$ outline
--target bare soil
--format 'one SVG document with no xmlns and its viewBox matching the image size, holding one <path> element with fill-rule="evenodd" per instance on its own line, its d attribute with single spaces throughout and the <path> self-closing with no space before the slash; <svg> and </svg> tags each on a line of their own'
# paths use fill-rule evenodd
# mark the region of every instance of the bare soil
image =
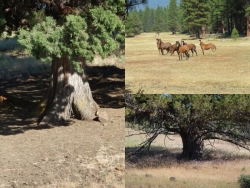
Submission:
<svg viewBox="0 0 250 188">
<path fill-rule="evenodd" d="M 87 70 L 90 86 L 93 92 L 93 96 L 96 101 L 109 115 L 109 120 L 108 124 L 104 126 L 99 121 L 82 121 L 73 119 L 69 124 L 60 126 L 43 127 L 37 126 L 36 119 L 29 116 L 32 113 L 35 106 L 47 90 L 48 82 L 48 75 L 32 75 L 27 78 L 16 79 L 12 80 L 0 80 L 0 157 L 0 187 L 9 188 L 14 187 L 18 188 L 27 187 L 63 187 L 67 188 L 74 187 L 92 187 L 96 188 L 103 187 L 117 188 L 125 186 L 124 173 L 124 162 L 125 158 L 124 143 L 125 112 L 124 107 L 124 78 L 125 72 L 124 67 L 110 66 L 90 66 Z"/>
</svg>

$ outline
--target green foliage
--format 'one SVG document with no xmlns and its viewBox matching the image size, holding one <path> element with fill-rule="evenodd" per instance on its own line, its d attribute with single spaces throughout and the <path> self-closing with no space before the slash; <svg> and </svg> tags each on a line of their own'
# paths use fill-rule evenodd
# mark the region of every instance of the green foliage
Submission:
<svg viewBox="0 0 250 188">
<path fill-rule="evenodd" d="M 91 30 L 84 18 L 80 16 L 70 15 L 66 17 L 66 21 L 63 26 L 59 26 L 52 17 L 46 17 L 45 21 L 37 24 L 30 31 L 22 29 L 20 29 L 18 39 L 19 43 L 26 47 L 29 53 L 36 58 L 44 62 L 49 61 L 56 57 L 59 58 L 63 56 L 68 57 L 78 72 L 82 72 L 78 63 L 79 57 L 91 62 L 94 58 L 96 53 L 104 57 L 114 50 L 119 48 L 119 43 L 124 41 L 124 26 L 118 16 L 107 10 L 105 10 L 101 7 L 89 10 L 92 21 Z"/>
<path fill-rule="evenodd" d="M 190 32 L 195 32 L 198 36 L 202 26 L 206 26 L 209 24 L 210 12 L 210 7 L 207 0 L 182 0 L 182 15 L 186 24 L 186 25 Z"/>
<path fill-rule="evenodd" d="M 250 6 L 249 6 L 245 8 L 245 13 L 246 11 L 245 16 L 249 16 L 250 14 Z"/>
<path fill-rule="evenodd" d="M 250 175 L 247 175 L 241 174 L 238 180 L 239 185 L 240 183 L 240 188 L 249 188 L 250 186 Z"/>
<path fill-rule="evenodd" d="M 153 30 L 154 22 L 155 16 L 154 18 L 155 13 L 153 9 L 150 9 L 147 5 L 146 7 L 143 14 L 143 22 L 142 20 L 143 28 L 144 32 L 151 32 L 155 30 Z"/>
<path fill-rule="evenodd" d="M 168 17 L 172 19 L 168 19 L 168 25 L 169 29 L 173 32 L 178 30 L 179 26 L 179 13 L 176 0 L 170 0 L 168 11 Z"/>
<path fill-rule="evenodd" d="M 28 19 L 28 23 L 29 27 L 30 28 L 34 27 L 37 23 L 40 23 L 44 21 L 46 17 L 45 12 L 45 11 L 46 10 L 42 9 L 38 11 L 33 11 L 29 13 Z"/>
<path fill-rule="evenodd" d="M 125 29 L 126 36 L 133 37 L 133 36 L 141 34 L 142 30 L 142 24 L 136 11 L 131 11 L 128 15 L 125 21 L 125 25 L 126 31 Z"/>
<path fill-rule="evenodd" d="M 239 38 L 239 34 L 237 29 L 235 27 L 232 31 L 231 36 L 231 38 L 235 40 Z"/>
<path fill-rule="evenodd" d="M 159 5 L 155 11 L 154 28 L 153 26 L 154 31 L 158 34 L 161 32 L 164 32 L 165 31 L 164 24 L 166 22 L 165 20 L 166 18 L 164 16 L 164 11 Z"/>
<path fill-rule="evenodd" d="M 53 56 L 60 57 L 61 57 L 63 52 L 61 48 L 63 45 L 63 37 L 62 39 L 63 28 L 56 25 L 56 21 L 51 17 L 47 17 L 44 22 L 38 24 L 34 26 L 32 30 L 30 31 L 22 29 L 19 30 L 18 42 L 22 45 L 26 47 L 27 51 L 33 56 L 38 59 L 44 62 L 52 60 Z"/>
<path fill-rule="evenodd" d="M 190 134 L 186 139 L 193 140 L 198 139 L 202 141 L 210 139 L 218 139 L 230 142 L 246 149 L 250 150 L 249 142 L 250 140 L 250 136 L 244 134 L 245 128 L 249 127 L 250 117 L 249 115 L 250 111 L 250 95 L 204 95 L 185 95 L 187 94 L 179 95 L 147 95 L 140 93 L 133 95 L 126 95 L 126 121 L 129 125 L 138 124 L 139 129 L 148 132 L 158 134 L 161 132 L 163 134 L 174 133 L 181 134 L 186 131 L 186 135 Z"/>
</svg>

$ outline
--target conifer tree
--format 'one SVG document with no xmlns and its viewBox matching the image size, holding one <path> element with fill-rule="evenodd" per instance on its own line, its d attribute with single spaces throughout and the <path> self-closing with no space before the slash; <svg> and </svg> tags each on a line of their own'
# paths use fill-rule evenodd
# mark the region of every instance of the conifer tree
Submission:
<svg viewBox="0 0 250 188">
<path fill-rule="evenodd" d="M 41 109 L 39 115 L 38 123 L 43 124 L 59 124 L 63 122 L 67 122 L 73 113 L 75 118 L 80 119 L 92 120 L 98 116 L 99 107 L 94 100 L 87 80 L 84 68 L 87 62 L 92 62 L 95 56 L 99 55 L 103 58 L 119 47 L 124 41 L 125 30 L 123 21 L 124 9 L 125 5 L 123 0 L 116 1 L 112 0 L 96 1 L 89 0 L 79 1 L 72 1 L 69 5 L 66 1 L 60 0 L 55 2 L 50 0 L 42 1 L 42 4 L 35 1 L 30 1 L 26 0 L 26 4 L 22 1 L 5 1 L 4 7 L 8 7 L 12 2 L 12 6 L 17 8 L 14 15 L 11 8 L 8 16 L 7 25 L 13 26 L 8 29 L 13 29 L 24 26 L 18 22 L 23 12 L 21 5 L 27 8 L 25 13 L 30 13 L 34 10 L 38 10 L 45 9 L 46 16 L 44 20 L 36 24 L 31 28 L 20 28 L 19 33 L 18 40 L 32 56 L 42 61 L 51 61 L 50 84 L 46 97 L 44 101 L 45 108 Z M 10 19 L 17 15 L 16 22 L 13 23 Z"/>
<path fill-rule="evenodd" d="M 168 26 L 171 32 L 176 32 L 179 27 L 179 13 L 176 0 L 170 0 L 169 6 L 168 9 Z"/>
<path fill-rule="evenodd" d="M 164 21 L 165 23 L 164 13 L 162 7 L 158 6 L 155 12 L 154 21 L 154 26 L 153 28 L 156 33 L 159 34 L 159 33 L 164 31 Z"/>
<path fill-rule="evenodd" d="M 189 30 L 190 31 L 196 33 L 196 38 L 200 38 L 200 32 L 202 28 L 202 27 L 206 27 L 211 22 L 209 21 L 210 15 L 210 8 L 208 4 L 208 0 L 182 0 L 183 17 L 187 27 Z"/>
<path fill-rule="evenodd" d="M 145 95 L 140 92 L 133 95 L 127 94 L 125 95 L 126 107 L 126 118 L 127 126 L 133 128 L 134 124 L 140 130 L 142 130 L 151 135 L 148 140 L 144 142 L 139 150 L 149 149 L 151 144 L 159 134 L 178 134 L 182 138 L 183 150 L 180 159 L 197 160 L 202 160 L 204 157 L 203 148 L 204 150 L 204 141 L 212 139 L 221 140 L 234 144 L 250 151 L 250 95 L 220 95 L 216 94 L 210 95 Z"/>
<path fill-rule="evenodd" d="M 134 10 L 130 12 L 127 17 L 125 21 L 125 30 L 126 36 L 130 37 L 134 37 L 133 36 L 141 34 L 142 30 L 142 24 L 139 18 L 138 13 L 136 10 Z"/>
<path fill-rule="evenodd" d="M 235 39 L 239 38 L 239 34 L 237 29 L 235 27 L 232 31 L 231 36 L 232 39 L 237 40 Z"/>
</svg>

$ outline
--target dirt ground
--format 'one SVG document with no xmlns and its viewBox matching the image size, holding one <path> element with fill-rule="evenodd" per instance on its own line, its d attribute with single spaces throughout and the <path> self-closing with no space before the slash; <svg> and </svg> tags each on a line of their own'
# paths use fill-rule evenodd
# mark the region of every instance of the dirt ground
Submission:
<svg viewBox="0 0 250 188">
<path fill-rule="evenodd" d="M 100 106 L 105 109 L 109 116 L 109 121 L 107 125 L 103 126 L 100 122 L 92 121 L 93 122 L 74 120 L 69 126 L 45 127 L 40 127 L 36 125 L 36 119 L 25 118 L 32 112 L 32 107 L 34 107 L 46 90 L 48 83 L 48 75 L 32 75 L 27 78 L 11 80 L 0 80 L 0 157 L 0 188 L 45 187 L 51 188 L 56 187 L 63 187 L 68 188 L 75 187 L 79 188 L 84 187 L 92 187 L 97 188 L 102 187 L 119 188 L 125 186 L 124 173 L 125 166 L 124 135 L 125 122 L 124 117 L 125 112 L 124 107 L 124 79 L 125 71 L 124 66 L 119 67 L 115 66 L 90 66 L 87 71 L 89 78 L 90 86 L 93 92 L 93 97 Z"/>
</svg>

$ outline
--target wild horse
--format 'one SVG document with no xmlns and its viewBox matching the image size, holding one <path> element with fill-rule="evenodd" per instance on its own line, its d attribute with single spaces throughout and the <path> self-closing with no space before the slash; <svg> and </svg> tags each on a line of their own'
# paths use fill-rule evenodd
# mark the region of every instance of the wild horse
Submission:
<svg viewBox="0 0 250 188">
<path fill-rule="evenodd" d="M 168 55 L 169 52 L 171 47 L 171 43 L 168 42 L 164 43 L 160 40 L 162 39 L 156 39 L 157 43 L 157 47 L 159 51 L 159 55 L 161 50 L 162 55 L 164 55 L 163 49 L 164 51 L 164 48 L 167 52 Z"/>
<path fill-rule="evenodd" d="M 203 42 L 202 43 L 200 39 L 199 42 L 200 40 L 200 45 L 204 56 L 204 50 L 208 50 L 211 49 L 213 54 L 214 54 L 214 53 L 216 49 L 216 47 L 213 43 L 205 44 Z"/>
<path fill-rule="evenodd" d="M 194 52 L 196 53 L 196 57 L 197 55 L 196 46 L 193 44 L 192 43 L 188 44 L 183 41 L 185 40 L 182 40 L 182 45 L 184 45 L 182 46 L 187 45 L 190 50 L 191 50 L 192 54 L 192 57 Z"/>
<path fill-rule="evenodd" d="M 181 46 L 180 42 L 178 41 L 176 41 L 178 56 L 179 56 L 179 60 L 183 59 L 182 58 L 182 53 L 185 53 L 186 57 L 186 61 L 187 60 L 189 59 L 189 55 L 188 51 L 190 50 L 187 45 Z"/>
</svg>

